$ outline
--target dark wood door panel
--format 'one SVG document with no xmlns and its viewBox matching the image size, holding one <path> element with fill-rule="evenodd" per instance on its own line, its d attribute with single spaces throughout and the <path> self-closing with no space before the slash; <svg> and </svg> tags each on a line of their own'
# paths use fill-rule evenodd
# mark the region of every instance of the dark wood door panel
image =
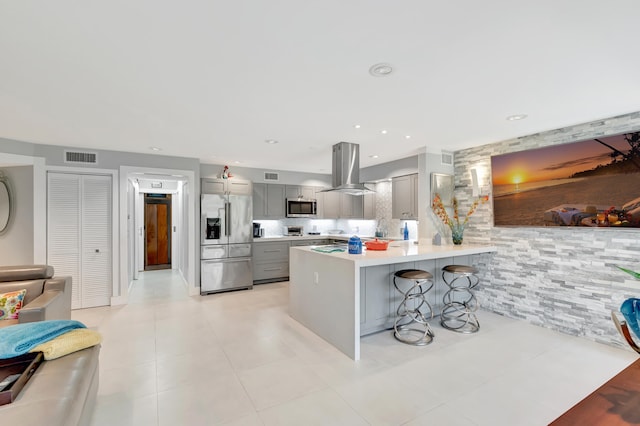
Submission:
<svg viewBox="0 0 640 426">
<path fill-rule="evenodd" d="M 157 204 L 146 204 L 145 209 L 146 246 L 146 266 L 151 265 L 156 265 L 158 262 L 158 244 L 157 209 Z"/>
<path fill-rule="evenodd" d="M 150 269 L 162 269 L 171 267 L 171 205 L 170 194 L 165 198 L 161 198 L 145 197 L 145 270 Z"/>
<path fill-rule="evenodd" d="M 157 212 L 156 217 L 158 234 L 157 241 L 157 264 L 166 264 L 170 263 L 169 256 L 170 251 L 169 244 L 169 231 L 170 225 L 168 222 L 169 218 L 168 213 L 168 205 L 164 204 L 157 204 Z"/>
</svg>

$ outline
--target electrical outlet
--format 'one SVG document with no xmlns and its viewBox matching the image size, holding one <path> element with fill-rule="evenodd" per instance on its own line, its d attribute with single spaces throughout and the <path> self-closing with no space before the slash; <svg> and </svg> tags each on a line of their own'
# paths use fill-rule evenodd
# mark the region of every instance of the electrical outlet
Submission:
<svg viewBox="0 0 640 426">
<path fill-rule="evenodd" d="M 314 284 L 319 284 L 319 274 L 318 272 L 314 272 Z"/>
</svg>

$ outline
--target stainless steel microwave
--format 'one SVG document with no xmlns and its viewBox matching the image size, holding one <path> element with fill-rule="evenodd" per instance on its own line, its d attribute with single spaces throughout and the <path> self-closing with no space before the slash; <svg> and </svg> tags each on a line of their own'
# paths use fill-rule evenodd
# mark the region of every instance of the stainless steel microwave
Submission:
<svg viewBox="0 0 640 426">
<path fill-rule="evenodd" d="M 301 199 L 296 198 L 292 199 L 287 198 L 286 201 L 286 216 L 288 217 L 309 218 L 313 218 L 317 216 L 317 200 Z"/>
</svg>

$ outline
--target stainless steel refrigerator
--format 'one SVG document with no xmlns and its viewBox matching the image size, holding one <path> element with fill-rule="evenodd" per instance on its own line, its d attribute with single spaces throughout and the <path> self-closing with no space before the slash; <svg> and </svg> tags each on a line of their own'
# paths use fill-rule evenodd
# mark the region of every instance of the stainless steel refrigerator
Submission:
<svg viewBox="0 0 640 426">
<path fill-rule="evenodd" d="M 248 289 L 253 287 L 253 278 L 251 260 L 252 232 L 252 197 L 248 195 L 220 194 L 201 194 L 201 294 L 206 294 L 239 289 Z"/>
</svg>

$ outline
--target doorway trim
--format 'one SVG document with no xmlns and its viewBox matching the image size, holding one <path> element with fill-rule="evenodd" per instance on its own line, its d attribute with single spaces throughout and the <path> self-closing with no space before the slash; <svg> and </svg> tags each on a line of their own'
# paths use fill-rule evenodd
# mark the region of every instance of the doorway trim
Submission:
<svg viewBox="0 0 640 426">
<path fill-rule="evenodd" d="M 157 168 L 124 166 L 120 166 L 120 212 L 119 216 L 120 222 L 120 266 L 120 281 L 121 285 L 120 304 L 126 304 L 128 300 L 129 287 L 133 283 L 129 282 L 127 263 L 130 256 L 136 256 L 135 249 L 133 253 L 129 253 L 128 237 L 127 186 L 129 179 L 135 179 L 140 173 L 159 175 L 165 175 L 167 179 L 184 180 L 188 183 L 187 216 L 187 229 L 183 231 L 187 234 L 187 263 L 188 269 L 186 277 L 182 276 L 190 296 L 200 295 L 199 285 L 196 274 L 196 250 L 196 211 L 198 187 L 194 170 L 184 170 Z M 183 179 L 174 179 L 179 177 Z"/>
<path fill-rule="evenodd" d="M 144 258 L 143 263 L 144 271 L 153 270 L 174 269 L 173 254 L 174 240 L 173 231 L 176 227 L 174 223 L 175 218 L 173 212 L 174 198 L 172 193 L 162 194 L 164 198 L 150 196 L 157 193 L 144 192 L 143 196 L 144 200 L 143 204 L 144 218 Z M 160 219 L 160 214 L 156 211 L 155 215 L 156 221 L 155 225 L 156 237 L 156 249 L 157 257 L 160 258 L 161 256 L 160 250 L 157 250 L 161 235 L 165 235 L 168 243 L 166 253 L 168 262 L 154 265 L 149 265 L 149 211 L 150 205 L 163 205 L 166 210 L 164 217 L 167 219 L 167 228 L 161 233 L 161 229 L 157 221 Z"/>
</svg>

